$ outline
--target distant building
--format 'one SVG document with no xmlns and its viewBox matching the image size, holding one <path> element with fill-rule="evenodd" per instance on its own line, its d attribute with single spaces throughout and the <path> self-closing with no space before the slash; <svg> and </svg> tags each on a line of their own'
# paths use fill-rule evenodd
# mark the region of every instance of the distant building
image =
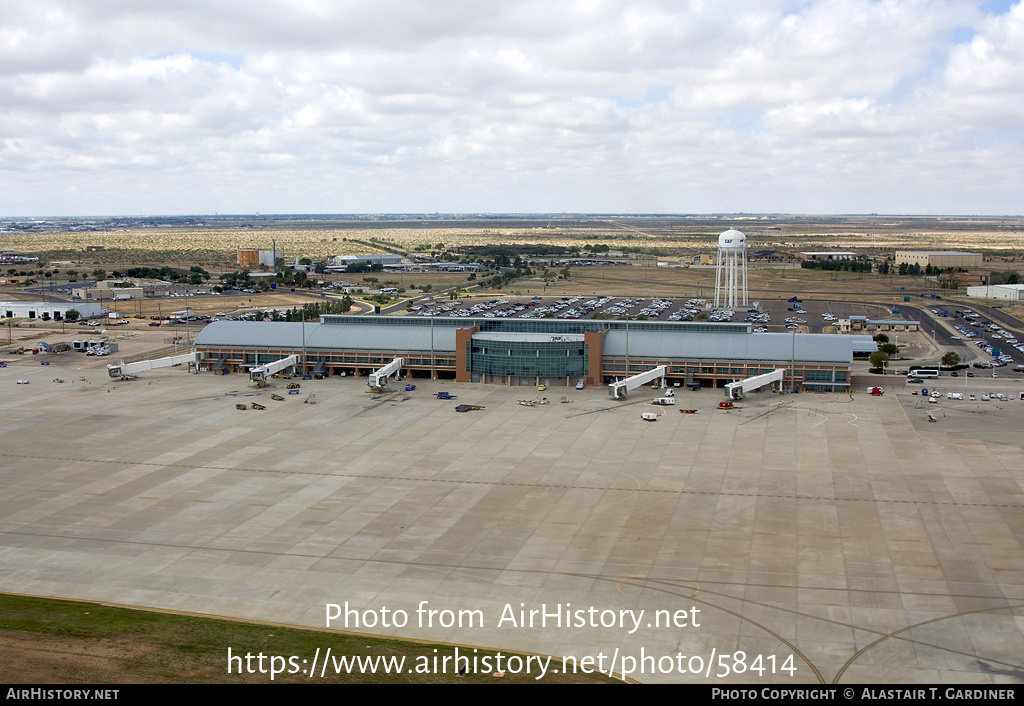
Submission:
<svg viewBox="0 0 1024 706">
<path fill-rule="evenodd" d="M 874 319 L 869 319 L 865 316 L 854 315 L 845 320 L 841 320 L 840 325 L 840 330 L 845 332 L 846 330 L 853 331 L 918 331 L 920 328 L 920 321 L 886 319 L 882 320 Z"/>
<path fill-rule="evenodd" d="M 275 267 L 276 263 L 276 259 L 280 256 L 280 251 L 259 249 L 237 249 L 237 256 L 238 264 L 243 267 L 256 267 L 260 266 Z"/>
<path fill-rule="evenodd" d="M 1002 285 L 967 287 L 967 297 L 974 298 L 995 299 L 1004 301 L 1019 302 L 1024 301 L 1024 284 L 1006 284 Z"/>
<path fill-rule="evenodd" d="M 259 264 L 259 249 L 237 249 L 237 262 L 242 267 L 257 267 Z"/>
<path fill-rule="evenodd" d="M 17 318 L 36 319 L 61 321 L 65 319 L 69 310 L 74 310 L 78 312 L 80 318 L 92 318 L 102 316 L 107 310 L 100 304 L 76 302 L 37 302 L 15 301 L 2 301 L 0 305 L 0 318 Z"/>
<path fill-rule="evenodd" d="M 897 268 L 902 264 L 912 265 L 917 264 L 923 269 L 930 265 L 933 269 L 962 268 L 977 268 L 983 266 L 983 256 L 979 253 L 972 253 L 953 251 L 895 251 L 895 264 Z"/>
<path fill-rule="evenodd" d="M 334 268 L 343 268 L 353 264 L 360 263 L 386 265 L 398 265 L 402 263 L 402 256 L 391 254 L 363 254 L 359 255 L 342 255 L 331 257 L 328 261 L 330 266 Z"/>
<path fill-rule="evenodd" d="M 143 299 L 145 290 L 131 281 L 119 280 L 104 280 L 96 283 L 95 287 L 89 287 L 73 288 L 72 295 L 75 299 L 90 300 L 135 299 Z M 122 283 L 132 284 L 132 287 L 122 287 Z"/>
</svg>

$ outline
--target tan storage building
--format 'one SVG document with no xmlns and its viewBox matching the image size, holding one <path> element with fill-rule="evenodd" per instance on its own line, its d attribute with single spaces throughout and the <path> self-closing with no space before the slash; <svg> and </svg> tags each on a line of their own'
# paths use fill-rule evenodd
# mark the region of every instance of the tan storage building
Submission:
<svg viewBox="0 0 1024 706">
<path fill-rule="evenodd" d="M 904 262 L 909 265 L 918 264 L 923 270 L 930 264 L 933 269 L 962 268 L 978 268 L 983 266 L 983 256 L 979 253 L 972 253 L 953 251 L 896 251 L 895 256 L 895 263 L 897 267 Z"/>
</svg>

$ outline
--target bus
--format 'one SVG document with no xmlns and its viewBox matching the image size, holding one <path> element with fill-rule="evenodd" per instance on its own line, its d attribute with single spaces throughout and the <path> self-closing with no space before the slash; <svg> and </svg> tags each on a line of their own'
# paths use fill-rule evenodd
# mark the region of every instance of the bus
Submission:
<svg viewBox="0 0 1024 706">
<path fill-rule="evenodd" d="M 909 371 L 907 377 L 923 379 L 930 378 L 936 378 L 940 376 L 940 371 L 937 369 L 918 369 Z"/>
</svg>

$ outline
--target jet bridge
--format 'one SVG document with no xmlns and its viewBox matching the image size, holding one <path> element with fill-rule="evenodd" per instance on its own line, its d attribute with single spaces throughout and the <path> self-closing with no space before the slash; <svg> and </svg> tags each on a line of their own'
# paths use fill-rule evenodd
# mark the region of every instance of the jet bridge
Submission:
<svg viewBox="0 0 1024 706">
<path fill-rule="evenodd" d="M 374 372 L 369 377 L 368 386 L 372 388 L 381 388 L 386 387 L 388 377 L 393 374 L 398 374 L 401 369 L 404 362 L 404 358 L 395 358 L 388 364 Z"/>
<path fill-rule="evenodd" d="M 139 361 L 128 363 L 123 361 L 119 364 L 107 364 L 109 377 L 116 379 L 129 379 L 135 377 L 137 373 L 159 368 L 180 365 L 187 363 L 190 369 L 195 367 L 202 358 L 202 353 L 198 352 L 190 353 L 156 359 Z"/>
<path fill-rule="evenodd" d="M 634 375 L 623 380 L 611 383 L 608 386 L 610 396 L 616 399 L 621 399 L 625 398 L 628 392 L 656 379 L 663 378 L 667 372 L 667 366 L 658 366 L 656 368 Z"/>
<path fill-rule="evenodd" d="M 767 385 L 774 383 L 781 383 L 787 370 L 783 369 L 776 369 L 771 372 L 750 377 L 740 381 L 725 384 L 725 393 L 728 398 L 734 400 L 738 400 L 742 399 L 745 393 L 756 390 Z"/>
<path fill-rule="evenodd" d="M 273 362 L 259 366 L 249 371 L 250 381 L 258 384 L 265 383 L 268 378 L 281 371 L 296 366 L 299 362 L 300 355 L 292 355 Z"/>
</svg>

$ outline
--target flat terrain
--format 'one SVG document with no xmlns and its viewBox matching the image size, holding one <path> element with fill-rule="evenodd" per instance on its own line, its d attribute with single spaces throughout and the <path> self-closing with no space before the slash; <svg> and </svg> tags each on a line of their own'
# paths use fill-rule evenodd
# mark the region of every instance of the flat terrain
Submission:
<svg viewBox="0 0 1024 706">
<path fill-rule="evenodd" d="M 884 397 L 754 394 L 729 413 L 716 409 L 721 391 L 677 392 L 675 408 L 650 407 L 655 391 L 643 389 L 616 403 L 601 389 L 562 392 L 417 381 L 417 391 L 369 395 L 361 378 L 303 381 L 301 394 L 269 399 L 284 388 L 251 389 L 244 376 L 189 375 L 180 368 L 150 372 L 129 383 L 106 379 L 102 360 L 63 356 L 49 367 L 22 356 L 0 375 L 0 591 L 73 598 L 324 628 L 326 603 L 355 608 L 349 630 L 552 656 L 603 659 L 603 666 L 643 681 L 737 683 L 862 683 L 1017 682 L 1024 678 L 1024 484 L 1023 401 L 924 404 L 908 390 L 890 390 Z M 958 383 L 1019 396 L 1021 381 L 999 378 Z M 445 389 L 484 409 L 460 415 L 430 393 Z M 583 612 L 542 626 L 531 610 Z M 382 627 L 384 609 L 408 616 L 405 627 Z M 526 407 L 515 402 L 543 395 L 552 404 Z M 660 411 L 657 422 L 643 422 L 641 411 Z M 747 671 L 717 678 L 727 666 Z M 266 410 L 235 409 L 256 401 Z"/>
<path fill-rule="evenodd" d="M 732 227 L 744 232 L 752 249 L 799 250 L 839 249 L 875 253 L 894 249 L 965 249 L 997 256 L 1019 256 L 1024 219 L 1017 217 L 974 217 L 735 215 L 598 216 L 582 215 L 510 216 L 503 218 L 387 216 L 372 219 L 255 217 L 179 219 L 174 218 L 61 220 L 28 223 L 34 230 L 3 234 L 4 247 L 46 253 L 46 258 L 56 260 L 85 258 L 88 263 L 124 270 L 130 265 L 166 264 L 187 269 L 192 263 L 210 267 L 233 267 L 237 248 L 271 248 L 273 239 L 286 260 L 298 255 L 319 259 L 330 255 L 351 254 L 389 248 L 407 251 L 436 251 L 439 244 L 450 250 L 472 246 L 544 244 L 574 249 L 604 243 L 614 250 L 627 248 L 667 255 L 713 251 L 720 233 Z M 98 246 L 105 250 L 75 254 L 84 248 Z M 69 233 L 68 227 L 80 227 L 85 230 Z"/>
</svg>

